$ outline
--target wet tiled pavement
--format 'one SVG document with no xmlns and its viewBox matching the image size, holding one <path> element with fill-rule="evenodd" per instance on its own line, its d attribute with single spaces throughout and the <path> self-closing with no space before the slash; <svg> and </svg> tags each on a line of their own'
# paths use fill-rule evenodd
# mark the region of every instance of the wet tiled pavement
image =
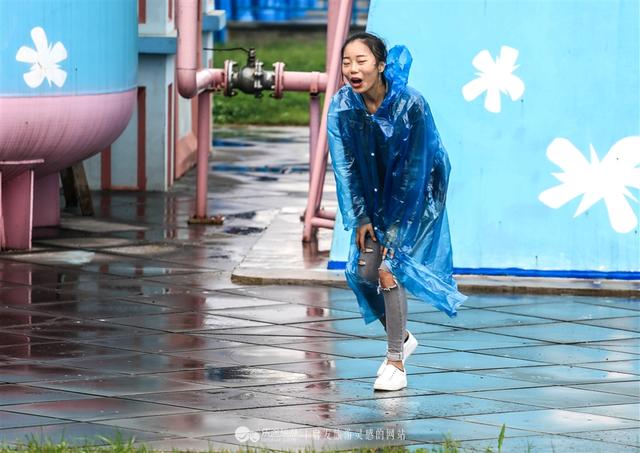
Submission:
<svg viewBox="0 0 640 453">
<path fill-rule="evenodd" d="M 15 443 L 29 435 L 78 443 L 120 433 L 157 449 L 196 449 L 262 446 L 276 449 L 364 447 L 386 445 L 433 446 L 449 435 L 470 451 L 495 445 L 502 424 L 507 424 L 504 451 L 566 452 L 637 452 L 640 448 L 640 304 L 639 299 L 577 296 L 473 295 L 454 320 L 417 301 L 410 301 L 409 327 L 421 344 L 408 363 L 409 387 L 399 392 L 373 393 L 372 382 L 386 347 L 382 326 L 362 323 L 353 294 L 342 286 L 252 286 L 231 282 L 232 271 L 247 257 L 249 266 L 277 269 L 279 256 L 312 280 L 328 257 L 330 234 L 322 231 L 318 243 L 301 246 L 297 218 L 304 208 L 307 186 L 305 129 L 251 129 L 221 133 L 230 141 L 242 139 L 247 147 L 217 147 L 210 181 L 209 212 L 225 214 L 223 226 L 186 226 L 194 205 L 192 172 L 168 194 L 96 193 L 94 199 L 98 215 L 94 220 L 66 215 L 61 229 L 39 229 L 32 252 L 0 254 L 0 442 Z M 281 234 L 288 221 L 293 233 Z M 280 221 L 277 234 L 268 228 Z M 326 194 L 331 206 L 331 186 Z"/>
</svg>

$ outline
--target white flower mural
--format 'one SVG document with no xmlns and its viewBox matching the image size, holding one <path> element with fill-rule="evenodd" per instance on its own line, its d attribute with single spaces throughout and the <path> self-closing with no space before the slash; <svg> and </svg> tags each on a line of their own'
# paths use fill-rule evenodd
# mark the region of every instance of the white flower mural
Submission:
<svg viewBox="0 0 640 453">
<path fill-rule="evenodd" d="M 520 66 L 515 64 L 519 53 L 517 49 L 507 46 L 501 46 L 500 55 L 494 60 L 489 51 L 485 49 L 478 53 L 472 60 L 472 64 L 479 72 L 475 73 L 478 77 L 463 86 L 462 93 L 465 100 L 471 102 L 485 92 L 484 108 L 493 113 L 499 113 L 501 109 L 501 94 L 505 93 L 509 95 L 512 101 L 516 101 L 523 95 L 525 88 L 524 82 L 512 73 Z"/>
<path fill-rule="evenodd" d="M 547 158 L 562 169 L 563 173 L 552 174 L 562 183 L 539 194 L 539 201 L 552 208 L 557 209 L 578 196 L 584 195 L 575 213 L 574 218 L 584 213 L 602 199 L 607 209 L 610 223 L 613 230 L 619 233 L 629 233 L 639 224 L 636 213 L 640 211 L 637 198 L 627 188 L 640 189 L 640 136 L 628 136 L 615 143 L 604 158 L 600 160 L 594 148 L 590 144 L 590 163 L 585 157 L 570 141 L 564 138 L 555 138 L 547 149 Z M 630 201 L 637 205 L 635 213 Z"/>
<path fill-rule="evenodd" d="M 31 30 L 31 36 L 36 49 L 25 46 L 20 47 L 16 55 L 16 60 L 20 62 L 31 64 L 30 71 L 23 75 L 25 83 L 31 88 L 36 88 L 40 86 L 46 77 L 50 87 L 53 82 L 58 88 L 64 85 L 67 75 L 66 71 L 61 69 L 59 63 L 67 58 L 67 52 L 63 44 L 59 41 L 51 45 L 48 42 L 46 34 L 43 28 L 36 27 Z"/>
</svg>

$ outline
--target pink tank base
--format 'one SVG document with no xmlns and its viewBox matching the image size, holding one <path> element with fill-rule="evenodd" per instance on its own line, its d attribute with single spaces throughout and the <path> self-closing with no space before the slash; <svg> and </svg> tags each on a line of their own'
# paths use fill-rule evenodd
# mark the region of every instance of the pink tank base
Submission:
<svg viewBox="0 0 640 453">
<path fill-rule="evenodd" d="M 56 226 L 60 224 L 60 195 L 59 197 L 60 178 L 58 173 L 53 173 L 39 178 L 34 181 L 33 201 L 33 227 Z"/>
<path fill-rule="evenodd" d="M 37 217 L 35 224 L 59 224 L 59 198 L 57 187 L 57 172 L 101 151 L 116 140 L 126 127 L 131 117 L 136 100 L 136 88 L 124 92 L 90 95 L 46 97 L 0 97 L 0 206 L 0 249 L 29 249 L 31 245 L 31 234 L 34 223 L 34 206 L 42 210 Z M 34 200 L 35 191 L 39 196 Z M 34 183 L 38 190 L 34 190 Z"/>
<path fill-rule="evenodd" d="M 44 163 L 35 168 L 36 178 L 58 171 L 101 151 L 113 142 L 123 132 L 132 114 L 136 99 L 136 88 L 124 92 L 90 95 L 43 97 L 0 97 L 0 111 L 3 112 L 0 118 L 0 161 L 18 161 L 34 159 L 44 159 Z M 7 181 L 17 172 L 7 169 L 2 178 Z"/>
</svg>

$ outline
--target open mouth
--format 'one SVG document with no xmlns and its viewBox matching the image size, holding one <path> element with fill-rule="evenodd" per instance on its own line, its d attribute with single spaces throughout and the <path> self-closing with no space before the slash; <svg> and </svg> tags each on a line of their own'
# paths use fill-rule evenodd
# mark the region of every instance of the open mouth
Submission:
<svg viewBox="0 0 640 453">
<path fill-rule="evenodd" d="M 358 88 L 363 85 L 363 80 L 359 78 L 351 78 L 350 81 L 351 86 L 354 88 Z"/>
</svg>

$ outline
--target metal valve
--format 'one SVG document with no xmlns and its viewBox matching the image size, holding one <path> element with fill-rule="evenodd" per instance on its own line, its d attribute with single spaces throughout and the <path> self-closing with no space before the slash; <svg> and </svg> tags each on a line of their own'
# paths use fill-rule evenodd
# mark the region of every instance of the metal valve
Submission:
<svg viewBox="0 0 640 453">
<path fill-rule="evenodd" d="M 255 48 L 250 48 L 246 65 L 239 69 L 236 61 L 230 60 L 225 61 L 225 83 L 223 92 L 225 96 L 233 96 L 237 94 L 237 89 L 247 94 L 252 94 L 257 98 L 262 97 L 262 90 L 272 90 L 276 89 L 277 70 L 263 70 L 264 63 L 257 59 Z M 284 64 L 277 67 L 280 71 L 284 71 Z"/>
</svg>

